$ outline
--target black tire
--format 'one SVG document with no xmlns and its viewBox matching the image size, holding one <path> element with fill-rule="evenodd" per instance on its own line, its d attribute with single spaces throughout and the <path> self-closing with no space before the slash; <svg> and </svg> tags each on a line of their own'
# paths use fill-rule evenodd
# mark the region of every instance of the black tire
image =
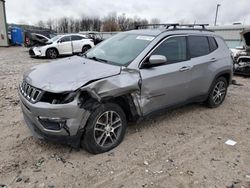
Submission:
<svg viewBox="0 0 250 188">
<path fill-rule="evenodd" d="M 208 107 L 213 108 L 215 108 L 221 105 L 225 99 L 227 92 L 228 84 L 227 80 L 223 77 L 218 77 L 220 78 L 216 79 L 211 88 L 209 93 L 208 98 L 206 102 Z"/>
<path fill-rule="evenodd" d="M 92 112 L 88 120 L 84 134 L 81 143 L 82 147 L 86 149 L 89 152 L 93 154 L 97 154 L 106 152 L 114 148 L 119 145 L 122 141 L 124 137 L 126 131 L 127 123 L 126 117 L 123 110 L 119 105 L 112 103 L 105 103 Z M 119 120 L 120 117 L 120 122 Z"/>
<path fill-rule="evenodd" d="M 56 59 L 58 56 L 59 55 L 57 50 L 55 48 L 51 48 L 47 50 L 46 53 L 46 57 L 50 59 Z"/>
<path fill-rule="evenodd" d="M 82 47 L 82 53 L 84 53 L 88 51 L 91 47 L 87 45 L 86 45 Z"/>
</svg>

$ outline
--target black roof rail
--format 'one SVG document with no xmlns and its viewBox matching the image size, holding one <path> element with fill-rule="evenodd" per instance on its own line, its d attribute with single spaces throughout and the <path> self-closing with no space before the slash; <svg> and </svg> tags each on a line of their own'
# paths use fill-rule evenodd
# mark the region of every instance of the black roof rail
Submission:
<svg viewBox="0 0 250 188">
<path fill-rule="evenodd" d="M 197 26 L 203 27 L 201 28 L 204 30 L 206 30 L 206 26 L 209 26 L 209 24 L 182 24 L 178 26 L 184 27 L 188 27 L 193 28 Z"/>
<path fill-rule="evenodd" d="M 210 24 L 183 24 L 173 23 L 171 24 L 149 24 L 137 25 L 136 24 L 135 29 L 143 29 L 151 26 L 156 27 L 162 26 L 166 28 L 167 29 L 174 29 L 172 30 L 179 29 L 186 29 L 184 28 L 193 29 L 199 29 L 194 27 L 198 27 L 196 26 L 201 27 L 202 30 L 207 30 L 206 27 L 207 26 Z"/>
<path fill-rule="evenodd" d="M 135 29 L 139 29 L 152 26 L 155 27 L 162 26 L 166 28 L 167 30 L 169 27 L 173 27 L 173 29 L 177 29 L 176 28 L 179 24 L 178 23 L 174 23 L 170 24 L 166 23 L 168 24 L 143 24 L 137 25 L 136 24 Z"/>
</svg>

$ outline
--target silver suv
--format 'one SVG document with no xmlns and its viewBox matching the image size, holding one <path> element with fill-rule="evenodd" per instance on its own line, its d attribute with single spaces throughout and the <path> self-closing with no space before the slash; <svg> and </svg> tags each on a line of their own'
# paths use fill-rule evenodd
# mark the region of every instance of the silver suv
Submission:
<svg viewBox="0 0 250 188">
<path fill-rule="evenodd" d="M 217 107 L 224 101 L 232 76 L 232 60 L 230 52 L 222 38 L 207 30 L 204 26 L 189 28 L 174 24 L 176 25 L 164 25 L 168 28 L 146 29 L 139 29 L 120 33 L 106 40 L 83 55 L 58 60 L 52 63 L 35 66 L 25 73 L 19 88 L 19 94 L 21 101 L 21 105 L 25 121 L 36 137 L 54 141 L 59 141 L 67 143 L 74 147 L 82 146 L 88 151 L 95 154 L 109 151 L 121 143 L 125 134 L 128 121 L 135 121 L 155 111 L 194 102 L 204 102 L 210 107 Z"/>
</svg>

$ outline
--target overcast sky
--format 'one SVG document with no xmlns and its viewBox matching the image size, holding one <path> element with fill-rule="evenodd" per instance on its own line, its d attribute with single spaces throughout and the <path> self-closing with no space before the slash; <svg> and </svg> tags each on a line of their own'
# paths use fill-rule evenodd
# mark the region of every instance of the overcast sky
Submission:
<svg viewBox="0 0 250 188">
<path fill-rule="evenodd" d="M 245 22 L 246 24 L 250 24 L 250 0 L 125 0 L 127 1 L 121 0 L 6 0 L 6 6 L 7 22 L 10 23 L 35 24 L 40 20 L 46 20 L 50 18 L 54 19 L 59 18 L 64 16 L 78 18 L 83 15 L 92 16 L 97 16 L 101 18 L 112 12 L 117 12 L 118 15 L 124 13 L 128 16 L 132 17 L 137 16 L 141 18 L 146 18 L 149 20 L 153 18 L 159 18 L 162 23 L 170 23 L 182 21 L 189 23 L 197 22 L 195 23 L 206 23 L 213 24 L 215 15 L 216 4 L 222 4 L 219 10 L 218 21 L 219 24 L 230 24 L 234 22 Z"/>
</svg>

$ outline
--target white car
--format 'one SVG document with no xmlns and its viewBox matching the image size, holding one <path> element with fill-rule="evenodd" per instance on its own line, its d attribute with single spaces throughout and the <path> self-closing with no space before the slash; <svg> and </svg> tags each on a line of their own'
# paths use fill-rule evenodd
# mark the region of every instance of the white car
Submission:
<svg viewBox="0 0 250 188">
<path fill-rule="evenodd" d="M 49 40 L 44 46 L 39 46 L 30 48 L 29 52 L 30 56 L 35 57 L 46 57 L 51 59 L 55 59 L 56 58 L 60 55 L 70 55 L 80 53 L 84 53 L 91 48 L 94 47 L 94 43 L 92 39 L 87 39 L 84 35 L 78 34 L 69 34 L 65 35 L 58 35 Z"/>
</svg>

